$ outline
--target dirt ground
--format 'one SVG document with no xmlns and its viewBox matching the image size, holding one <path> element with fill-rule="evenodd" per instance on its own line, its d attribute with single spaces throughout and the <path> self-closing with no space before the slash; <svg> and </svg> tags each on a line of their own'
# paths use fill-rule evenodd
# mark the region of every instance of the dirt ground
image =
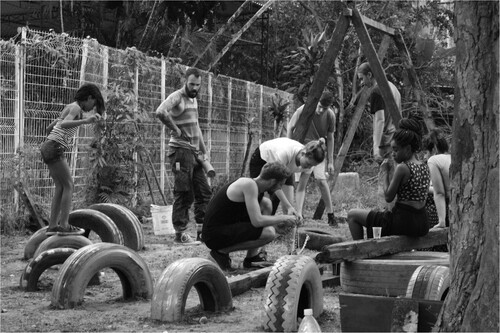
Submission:
<svg viewBox="0 0 500 333">
<path fill-rule="evenodd" d="M 233 310 L 226 313 L 202 312 L 196 289 L 190 291 L 186 308 L 186 319 L 181 323 L 164 323 L 150 319 L 151 305 L 150 300 L 122 301 L 122 286 L 116 273 L 110 269 L 103 271 L 100 285 L 87 287 L 82 305 L 75 309 L 57 310 L 50 307 L 52 286 L 58 272 L 57 268 L 48 269 L 41 277 L 38 285 L 40 290 L 36 292 L 27 292 L 19 287 L 20 277 L 28 262 L 23 259 L 24 247 L 30 236 L 30 232 L 24 235 L 10 236 L 1 235 L 1 316 L 0 332 L 72 332 L 95 331 L 188 332 L 258 332 L 263 330 L 261 325 L 264 308 L 265 288 L 255 288 L 233 298 Z M 172 236 L 155 236 L 152 229 L 152 222 L 144 224 L 146 248 L 139 253 L 147 263 L 154 280 L 158 278 L 163 270 L 175 260 L 188 257 L 208 257 L 208 250 L 204 245 L 188 247 L 175 245 Z M 340 319 L 338 297 L 340 287 L 335 288 L 325 288 L 324 311 L 318 320 L 323 332 L 340 332 Z M 277 239 L 267 249 L 271 259 L 275 260 L 286 253 L 286 243 Z M 326 225 L 326 216 L 322 222 L 308 221 L 307 226 L 332 229 Z M 244 252 L 232 254 L 233 264 L 241 264 Z M 345 235 L 348 226 L 344 223 L 334 230 L 336 234 Z M 199 320 L 204 315 L 209 321 L 202 325 Z M 315 255 L 313 251 L 306 250 L 303 254 Z"/>
</svg>

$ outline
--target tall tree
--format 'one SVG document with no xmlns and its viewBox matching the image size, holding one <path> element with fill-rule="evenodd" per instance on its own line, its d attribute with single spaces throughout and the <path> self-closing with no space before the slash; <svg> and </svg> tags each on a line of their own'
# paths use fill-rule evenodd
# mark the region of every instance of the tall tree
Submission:
<svg viewBox="0 0 500 333">
<path fill-rule="evenodd" d="M 499 217 L 499 120 L 498 116 L 499 104 L 499 70 L 498 63 L 499 41 L 499 4 L 495 1 L 457 1 L 455 5 L 456 21 L 456 46 L 458 50 L 456 64 L 455 110 L 453 127 L 451 179 L 452 183 L 450 232 L 451 236 L 451 287 L 437 324 L 439 331 L 499 331 L 499 233 L 498 229 Z"/>
</svg>

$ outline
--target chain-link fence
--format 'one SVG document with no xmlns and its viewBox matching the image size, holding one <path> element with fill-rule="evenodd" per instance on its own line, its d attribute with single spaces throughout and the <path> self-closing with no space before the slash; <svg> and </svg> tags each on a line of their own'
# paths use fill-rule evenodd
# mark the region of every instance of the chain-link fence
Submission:
<svg viewBox="0 0 500 333">
<path fill-rule="evenodd" d="M 137 186 L 133 190 L 135 196 L 151 197 L 161 204 L 159 188 L 168 194 L 171 188 L 171 174 L 166 156 L 169 132 L 155 117 L 156 108 L 171 93 L 182 86 L 181 76 L 186 67 L 171 62 L 167 59 L 148 57 L 134 49 L 118 50 L 101 45 L 94 40 L 73 38 L 68 35 L 33 31 L 24 28 L 21 35 L 9 41 L 0 41 L 0 131 L 1 135 L 0 166 L 0 198 L 2 221 L 6 212 L 10 214 L 19 207 L 18 195 L 13 186 L 16 181 L 22 181 L 37 203 L 48 210 L 53 193 L 53 183 L 46 167 L 40 157 L 38 148 L 48 134 L 44 130 L 61 112 L 65 105 L 72 102 L 76 91 L 82 83 L 91 82 L 99 85 L 105 99 L 119 89 L 127 92 L 126 98 L 142 118 L 137 129 L 137 137 L 146 147 L 142 154 L 143 167 L 133 171 Z M 246 150 L 252 152 L 259 143 L 276 136 L 272 114 L 268 109 L 277 98 L 292 103 L 293 95 L 285 92 L 229 77 L 204 72 L 201 89 L 198 98 L 200 124 L 212 164 L 220 178 L 214 181 L 226 181 L 239 177 L 244 167 L 243 163 Z M 88 148 L 94 136 L 93 127 L 86 125 L 80 127 L 72 149 L 66 156 L 74 178 L 75 187 L 73 199 L 75 209 L 84 206 L 92 163 Z"/>
</svg>

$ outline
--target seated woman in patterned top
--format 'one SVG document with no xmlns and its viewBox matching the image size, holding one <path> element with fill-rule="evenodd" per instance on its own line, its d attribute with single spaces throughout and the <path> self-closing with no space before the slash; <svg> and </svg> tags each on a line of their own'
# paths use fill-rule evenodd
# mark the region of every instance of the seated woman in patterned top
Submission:
<svg viewBox="0 0 500 333">
<path fill-rule="evenodd" d="M 384 181 L 385 201 L 390 202 L 397 196 L 396 204 L 393 209 L 384 211 L 355 209 L 349 211 L 347 218 L 351 234 L 354 240 L 363 239 L 363 227 L 382 227 L 382 236 L 393 235 L 422 236 L 428 234 L 429 224 L 425 205 L 430 179 L 430 173 L 427 164 L 417 159 L 417 154 L 420 150 L 422 138 L 421 128 L 419 122 L 413 119 L 402 118 L 399 123 L 399 128 L 396 132 L 391 142 L 393 158 L 397 163 L 392 180 L 387 177 Z M 382 163 L 382 169 L 386 163 Z"/>
</svg>

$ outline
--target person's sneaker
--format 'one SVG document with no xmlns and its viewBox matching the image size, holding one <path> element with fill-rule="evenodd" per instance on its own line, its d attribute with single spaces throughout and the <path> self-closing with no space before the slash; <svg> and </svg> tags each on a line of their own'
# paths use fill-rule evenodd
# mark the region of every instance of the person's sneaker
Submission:
<svg viewBox="0 0 500 333">
<path fill-rule="evenodd" d="M 174 243 L 184 245 L 199 245 L 202 243 L 199 241 L 197 241 L 192 238 L 189 234 L 185 233 L 179 233 L 181 234 L 176 234 L 176 236 L 174 240 Z"/>
<path fill-rule="evenodd" d="M 50 228 L 47 228 L 46 233 L 46 235 L 50 236 L 53 235 L 58 234 L 58 233 L 63 231 L 63 230 L 58 224 L 58 226 Z"/>
<path fill-rule="evenodd" d="M 329 226 L 336 227 L 338 224 L 334 216 L 334 213 L 329 213 L 327 214 L 328 222 Z"/>
<path fill-rule="evenodd" d="M 223 271 L 229 272 L 236 271 L 234 270 L 236 269 L 231 266 L 231 259 L 229 255 L 229 254 L 222 253 L 215 250 L 210 250 L 210 255 Z"/>
<path fill-rule="evenodd" d="M 67 228 L 59 227 L 60 229 L 57 233 L 57 234 L 62 236 L 75 235 L 81 235 L 85 233 L 85 230 L 72 225 L 69 225 Z"/>
<path fill-rule="evenodd" d="M 244 259 L 243 263 L 243 267 L 246 268 L 262 268 L 272 266 L 274 263 L 267 261 L 267 253 L 264 251 L 260 251 L 257 255 L 249 258 L 248 257 Z"/>
</svg>

